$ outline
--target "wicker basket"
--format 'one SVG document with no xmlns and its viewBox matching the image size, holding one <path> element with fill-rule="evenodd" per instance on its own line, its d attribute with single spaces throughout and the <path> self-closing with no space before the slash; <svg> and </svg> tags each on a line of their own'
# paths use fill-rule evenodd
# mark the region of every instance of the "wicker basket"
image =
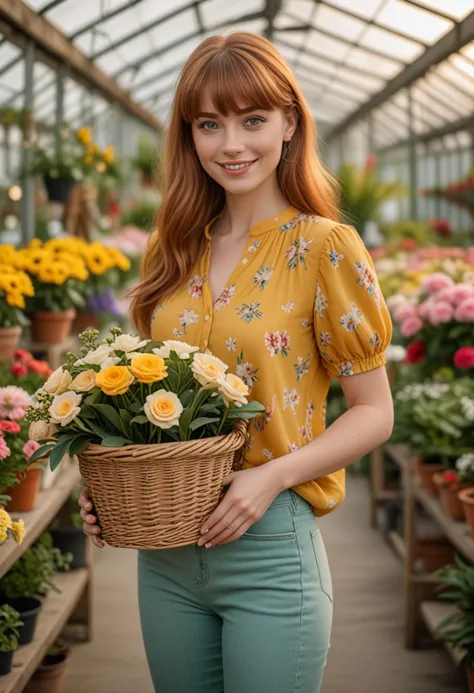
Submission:
<svg viewBox="0 0 474 693">
<path fill-rule="evenodd" d="M 221 485 L 222 479 L 231 472 L 241 468 L 246 450 L 248 421 L 238 419 L 229 435 L 182 442 L 151 445 L 136 445 L 114 448 L 91 444 L 78 456 L 81 473 L 91 492 L 103 539 L 110 545 L 123 548 L 144 549 L 164 549 L 189 545 L 198 542 L 201 527 L 220 501 L 225 492 Z"/>
</svg>

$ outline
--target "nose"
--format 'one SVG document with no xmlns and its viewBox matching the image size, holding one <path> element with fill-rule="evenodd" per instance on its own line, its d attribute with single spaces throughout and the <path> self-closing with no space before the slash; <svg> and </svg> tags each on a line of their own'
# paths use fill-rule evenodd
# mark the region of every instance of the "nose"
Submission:
<svg viewBox="0 0 474 693">
<path fill-rule="evenodd" d="M 239 131 L 235 128 L 227 128 L 225 134 L 225 138 L 223 148 L 223 153 L 231 157 L 241 154 L 245 150 L 245 146 L 241 140 L 241 138 L 239 135 Z"/>
</svg>

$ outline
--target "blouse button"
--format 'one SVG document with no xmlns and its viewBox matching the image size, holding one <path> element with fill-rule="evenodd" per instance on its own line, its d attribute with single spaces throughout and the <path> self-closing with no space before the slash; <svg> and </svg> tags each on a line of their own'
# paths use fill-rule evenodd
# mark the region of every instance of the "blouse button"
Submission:
<svg viewBox="0 0 474 693">
<path fill-rule="evenodd" d="M 243 263 L 244 265 L 248 263 L 248 259 L 246 258 L 245 257 L 242 261 L 242 265 Z"/>
<path fill-rule="evenodd" d="M 204 340 L 203 341 L 203 345 L 206 347 L 208 344 L 208 340 L 206 339 Z"/>
<path fill-rule="evenodd" d="M 206 314 L 204 318 L 205 321 L 208 321 L 209 319 L 209 315 Z"/>
</svg>

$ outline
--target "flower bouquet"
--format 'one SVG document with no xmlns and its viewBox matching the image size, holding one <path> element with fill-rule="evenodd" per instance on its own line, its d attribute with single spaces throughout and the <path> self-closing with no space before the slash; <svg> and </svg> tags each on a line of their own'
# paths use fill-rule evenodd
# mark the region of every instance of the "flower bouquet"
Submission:
<svg viewBox="0 0 474 693">
<path fill-rule="evenodd" d="M 459 497 L 459 492 L 469 488 L 474 488 L 474 453 L 465 453 L 459 457 L 456 461 L 453 469 L 446 469 L 440 473 L 434 475 L 433 479 L 439 488 L 440 495 L 442 504 L 447 515 L 454 520 L 464 520 L 464 512 L 462 503 Z"/>
<path fill-rule="evenodd" d="M 221 483 L 224 476 L 241 466 L 246 449 L 248 421 L 265 411 L 263 405 L 246 400 L 250 390 L 238 376 L 227 373 L 228 366 L 209 352 L 179 341 L 154 342 L 125 333 L 114 327 L 107 338 L 98 342 L 98 330 L 88 330 L 80 335 L 82 358 L 69 352 L 66 364 L 55 371 L 35 396 L 36 404 L 27 411 L 27 420 L 57 427 L 52 440 L 48 441 L 32 456 L 32 460 L 48 452 L 52 470 L 58 465 L 65 454 L 78 455 L 81 472 L 91 492 L 104 540 L 113 546 L 154 549 L 187 545 L 197 541 L 202 524 L 219 502 L 223 491 Z"/>
</svg>

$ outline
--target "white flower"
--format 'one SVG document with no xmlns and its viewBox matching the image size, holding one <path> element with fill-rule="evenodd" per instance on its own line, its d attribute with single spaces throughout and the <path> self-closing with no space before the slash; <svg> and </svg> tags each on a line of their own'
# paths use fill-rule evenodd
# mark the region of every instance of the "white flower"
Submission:
<svg viewBox="0 0 474 693">
<path fill-rule="evenodd" d="M 76 393 L 71 391 L 69 391 L 55 397 L 48 411 L 51 417 L 50 421 L 55 424 L 59 424 L 64 427 L 70 423 L 80 412 L 80 406 L 82 395 Z"/>
<path fill-rule="evenodd" d="M 174 393 L 161 389 L 152 394 L 147 396 L 144 408 L 145 414 L 150 422 L 162 429 L 167 429 L 179 424 L 179 420 L 183 407 L 177 395 Z"/>
<path fill-rule="evenodd" d="M 216 357 L 211 354 L 207 354 L 195 353 L 192 365 L 191 366 L 195 379 L 205 388 L 216 386 L 217 388 L 217 380 L 227 371 L 228 367 L 226 364 Z"/>
<path fill-rule="evenodd" d="M 199 346 L 192 346 L 183 341 L 171 340 L 163 341 L 163 346 L 152 350 L 155 355 L 165 359 L 170 357 L 170 352 L 173 351 L 183 360 L 189 359 L 192 353 L 199 351 Z"/>
<path fill-rule="evenodd" d="M 120 357 L 108 357 L 100 364 L 101 370 L 103 370 L 112 366 L 118 365 L 120 362 Z"/>
<path fill-rule="evenodd" d="M 126 353 L 134 351 L 140 349 L 148 344 L 150 340 L 140 340 L 140 337 L 127 334 L 123 334 L 116 337 L 115 341 L 112 343 L 110 347 L 112 351 L 122 351 Z"/>
<path fill-rule="evenodd" d="M 463 455 L 457 459 L 456 464 L 456 469 L 460 472 L 467 472 L 474 471 L 474 453 L 463 454 Z"/>
<path fill-rule="evenodd" d="M 474 399 L 467 396 L 463 396 L 460 401 L 462 410 L 464 415 L 468 421 L 474 421 Z"/>
<path fill-rule="evenodd" d="M 389 345 L 385 352 L 386 357 L 389 362 L 404 362 L 406 355 L 406 350 L 403 346 L 399 345 Z"/>
<path fill-rule="evenodd" d="M 96 374 L 93 369 L 89 369 L 78 374 L 70 384 L 68 389 L 77 392 L 87 392 L 95 387 L 95 378 Z"/>
<path fill-rule="evenodd" d="M 44 385 L 43 389 L 50 394 L 54 395 L 58 395 L 62 394 L 67 391 L 69 386 L 72 381 L 72 376 L 68 371 L 64 371 L 62 367 L 60 367 L 54 371 Z"/>
<path fill-rule="evenodd" d="M 53 424 L 49 424 L 43 420 L 33 421 L 30 425 L 28 433 L 30 439 L 35 441 L 44 440 L 53 437 L 57 429 L 57 427 Z"/>
<path fill-rule="evenodd" d="M 220 385 L 218 389 L 223 399 L 226 406 L 229 407 L 230 403 L 234 403 L 238 407 L 247 404 L 248 400 L 246 398 L 249 393 L 249 389 L 242 379 L 233 374 L 227 374 L 217 378 L 217 383 Z"/>
<path fill-rule="evenodd" d="M 74 364 L 75 366 L 84 365 L 100 365 L 109 357 L 112 350 L 111 346 L 107 344 L 102 344 L 94 350 L 89 352 L 86 356 L 78 360 Z"/>
</svg>

